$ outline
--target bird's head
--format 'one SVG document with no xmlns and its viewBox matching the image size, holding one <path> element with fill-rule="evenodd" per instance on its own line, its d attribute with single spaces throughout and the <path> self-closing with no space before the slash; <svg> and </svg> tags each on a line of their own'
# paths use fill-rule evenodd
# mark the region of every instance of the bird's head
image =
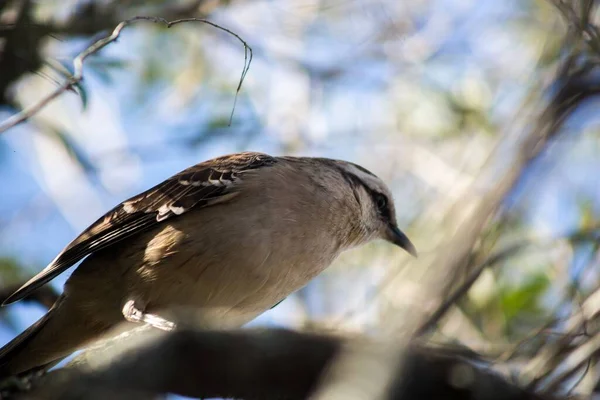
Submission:
<svg viewBox="0 0 600 400">
<path fill-rule="evenodd" d="M 402 248 L 412 255 L 416 257 L 417 253 L 416 249 L 406 235 L 399 229 L 396 219 L 396 214 L 393 199 L 390 190 L 382 180 L 372 173 L 364 168 L 352 163 L 342 162 L 341 167 L 342 174 L 353 192 L 354 198 L 359 205 L 360 221 L 363 242 L 378 238 L 383 239 L 396 245 Z"/>
</svg>

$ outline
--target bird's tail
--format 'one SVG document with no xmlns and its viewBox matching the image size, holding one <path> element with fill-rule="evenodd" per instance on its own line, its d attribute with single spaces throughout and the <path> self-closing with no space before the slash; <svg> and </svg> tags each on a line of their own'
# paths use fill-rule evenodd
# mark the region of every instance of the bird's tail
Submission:
<svg viewBox="0 0 600 400">
<path fill-rule="evenodd" d="M 50 311 L 23 332 L 0 349 L 0 379 L 10 375 L 25 371 L 29 368 L 25 368 L 21 372 L 18 367 L 22 362 L 19 361 L 24 353 L 28 345 L 42 330 L 46 325 L 52 316 L 53 310 L 51 309 Z"/>
<path fill-rule="evenodd" d="M 75 310 L 69 309 L 67 304 L 61 304 L 64 298 L 60 298 L 56 303 L 44 316 L 7 344 L 0 351 L 0 379 L 37 369 L 51 366 L 81 347 L 98 335 L 100 327 L 87 324 L 80 317 L 79 313 Z"/>
</svg>

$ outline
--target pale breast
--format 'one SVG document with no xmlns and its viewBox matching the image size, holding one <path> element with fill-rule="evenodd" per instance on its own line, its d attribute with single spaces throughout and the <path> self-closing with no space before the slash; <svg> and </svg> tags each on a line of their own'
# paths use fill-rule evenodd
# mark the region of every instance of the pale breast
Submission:
<svg viewBox="0 0 600 400">
<path fill-rule="evenodd" d="M 147 249 L 144 263 L 135 272 L 140 282 L 140 295 L 145 297 L 149 309 L 159 310 L 176 307 L 200 308 L 208 319 L 217 319 L 216 324 L 237 325 L 242 324 L 268 309 L 282 299 L 305 285 L 316 275 L 326 268 L 337 255 L 337 251 L 316 238 L 302 237 L 289 233 L 294 227 L 284 222 L 278 222 L 287 227 L 288 232 L 267 233 L 267 221 L 255 221 L 254 229 L 243 233 L 228 231 L 228 222 L 204 218 L 202 228 L 179 227 L 175 224 L 166 226 L 151 242 Z M 194 235 L 197 228 L 200 232 L 210 231 L 211 235 Z M 201 242 L 197 237 L 205 237 Z"/>
</svg>

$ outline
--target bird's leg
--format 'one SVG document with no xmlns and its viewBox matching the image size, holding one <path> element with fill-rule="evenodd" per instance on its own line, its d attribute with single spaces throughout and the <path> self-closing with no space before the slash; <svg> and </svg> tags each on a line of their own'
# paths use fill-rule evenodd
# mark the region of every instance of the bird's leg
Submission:
<svg viewBox="0 0 600 400">
<path fill-rule="evenodd" d="M 145 323 L 162 330 L 169 331 L 173 330 L 176 326 L 175 323 L 169 321 L 159 316 L 153 314 L 147 313 L 137 308 L 134 300 L 130 300 L 125 303 L 122 312 L 126 320 L 130 322 L 141 323 Z"/>
</svg>

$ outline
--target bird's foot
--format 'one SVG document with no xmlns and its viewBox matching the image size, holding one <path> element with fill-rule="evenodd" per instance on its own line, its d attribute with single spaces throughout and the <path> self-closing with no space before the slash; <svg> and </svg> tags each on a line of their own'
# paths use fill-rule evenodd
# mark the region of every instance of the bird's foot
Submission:
<svg viewBox="0 0 600 400">
<path fill-rule="evenodd" d="M 137 308 L 134 300 L 130 300 L 125 303 L 122 312 L 126 320 L 130 322 L 139 323 L 145 323 L 150 325 L 161 330 L 170 331 L 174 330 L 176 326 L 175 323 L 169 321 L 159 316 L 153 314 L 147 313 Z"/>
</svg>

